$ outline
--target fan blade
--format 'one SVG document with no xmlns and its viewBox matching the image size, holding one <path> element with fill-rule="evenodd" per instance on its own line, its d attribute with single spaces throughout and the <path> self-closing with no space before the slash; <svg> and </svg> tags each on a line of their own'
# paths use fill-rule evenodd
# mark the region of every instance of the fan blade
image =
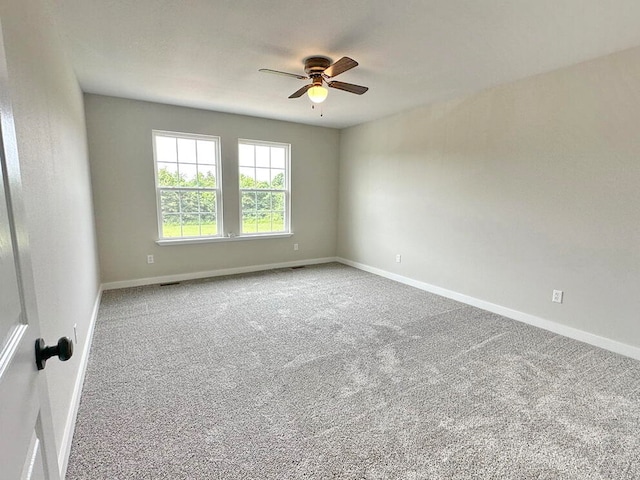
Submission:
<svg viewBox="0 0 640 480">
<path fill-rule="evenodd" d="M 358 62 L 348 57 L 343 57 L 336 62 L 328 67 L 323 73 L 328 77 L 334 77 L 346 71 L 358 66 Z"/>
<path fill-rule="evenodd" d="M 307 90 L 313 86 L 313 84 L 309 84 L 304 86 L 289 96 L 288 98 L 299 98 L 307 92 Z"/>
<path fill-rule="evenodd" d="M 259 69 L 260 72 L 275 74 L 292 77 L 303 80 L 308 79 L 308 77 L 306 76 L 291 73 L 285 72 L 269 69 Z"/>
<path fill-rule="evenodd" d="M 336 81 L 331 82 L 326 83 L 329 87 L 338 89 L 352 93 L 356 94 L 361 95 L 367 91 L 368 91 L 368 87 L 347 83 Z"/>
</svg>

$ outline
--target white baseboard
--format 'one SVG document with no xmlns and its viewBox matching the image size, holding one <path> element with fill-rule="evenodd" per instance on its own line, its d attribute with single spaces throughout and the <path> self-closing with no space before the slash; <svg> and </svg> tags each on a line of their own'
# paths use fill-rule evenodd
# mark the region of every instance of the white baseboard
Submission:
<svg viewBox="0 0 640 480">
<path fill-rule="evenodd" d="M 71 400 L 71 407 L 68 414 L 58 456 L 58 463 L 60 470 L 60 478 L 64 479 L 66 475 L 75 427 L 88 361 L 99 307 L 103 290 L 101 285 L 94 303 L 89 325 L 86 336 L 82 343 L 82 351 L 80 359 L 80 364 Z"/>
<path fill-rule="evenodd" d="M 343 258 L 337 256 L 336 261 L 362 270 L 448 298 L 518 321 L 570 338 L 635 359 L 640 360 L 640 348 L 636 347 L 542 318 L 460 293 L 406 277 L 377 268 Z"/>
<path fill-rule="evenodd" d="M 323 257 L 325 258 L 308 259 L 296 261 L 257 265 L 197 272 L 144 278 L 131 280 L 111 282 L 103 284 L 103 289 L 107 290 L 157 284 L 183 281 L 220 276 L 254 272 L 268 270 L 326 263 L 337 261 L 336 257 Z"/>
</svg>

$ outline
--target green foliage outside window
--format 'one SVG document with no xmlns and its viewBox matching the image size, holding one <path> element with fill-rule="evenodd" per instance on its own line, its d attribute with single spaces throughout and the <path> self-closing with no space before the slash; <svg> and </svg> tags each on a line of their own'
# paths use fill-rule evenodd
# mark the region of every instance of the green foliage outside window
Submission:
<svg viewBox="0 0 640 480">
<path fill-rule="evenodd" d="M 163 223 L 163 237 L 200 236 L 217 234 L 216 201 L 216 191 L 191 190 L 188 188 L 216 188 L 216 177 L 208 171 L 206 174 L 200 173 L 190 179 L 178 172 L 171 172 L 165 168 L 161 168 L 158 172 L 158 179 L 161 190 L 161 207 Z"/>
<path fill-rule="evenodd" d="M 270 181 L 260 181 L 240 173 L 240 181 L 242 209 L 242 233 L 256 233 L 279 232 L 285 230 L 285 180 L 284 173 L 279 173 Z M 272 190 L 282 190 L 282 192 L 276 192 Z"/>
</svg>

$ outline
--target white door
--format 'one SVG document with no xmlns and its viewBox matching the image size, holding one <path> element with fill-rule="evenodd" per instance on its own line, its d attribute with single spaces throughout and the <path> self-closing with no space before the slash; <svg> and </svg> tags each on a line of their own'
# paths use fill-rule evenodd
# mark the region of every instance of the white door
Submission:
<svg viewBox="0 0 640 480">
<path fill-rule="evenodd" d="M 40 337 L 27 239 L 24 234 L 24 219 L 22 215 L 19 166 L 11 105 L 9 101 L 5 52 L 0 28 L 0 157 L 1 161 L 0 178 L 0 478 L 8 480 L 38 479 L 59 480 L 59 475 L 52 428 L 51 416 L 44 372 L 37 370 L 35 360 L 35 341 Z"/>
</svg>

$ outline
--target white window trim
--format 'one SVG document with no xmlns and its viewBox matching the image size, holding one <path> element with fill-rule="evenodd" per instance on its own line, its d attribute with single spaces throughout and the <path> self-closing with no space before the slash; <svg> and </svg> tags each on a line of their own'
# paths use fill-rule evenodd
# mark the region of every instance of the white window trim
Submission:
<svg viewBox="0 0 640 480">
<path fill-rule="evenodd" d="M 217 237 L 192 237 L 159 239 L 154 242 L 160 246 L 168 246 L 184 244 L 193 244 L 216 243 L 243 241 L 268 239 L 287 238 L 294 236 L 293 232 L 280 232 L 276 233 L 267 233 L 247 235 L 241 235 Z"/>
<path fill-rule="evenodd" d="M 152 129 L 152 136 L 153 155 L 154 171 L 154 178 L 156 193 L 157 227 L 158 240 L 155 242 L 159 245 L 165 244 L 188 243 L 202 243 L 216 240 L 225 239 L 224 234 L 222 175 L 221 139 L 219 136 L 179 132 Z M 162 187 L 158 185 L 158 167 L 156 147 L 156 136 L 166 136 L 198 140 L 214 141 L 216 145 L 216 224 L 218 233 L 214 235 L 182 237 L 162 237 L 163 228 L 161 201 L 161 196 L 160 192 Z"/>
<path fill-rule="evenodd" d="M 256 146 L 265 146 L 270 147 L 275 146 L 282 147 L 286 147 L 285 170 L 285 203 L 286 207 L 284 225 L 286 230 L 282 232 L 272 232 L 240 233 L 232 238 L 239 239 L 267 238 L 292 236 L 291 227 L 291 144 L 282 142 L 266 141 L 238 138 L 237 143 L 237 161 L 236 168 L 238 172 L 238 231 L 242 232 L 242 193 L 243 189 L 239 186 L 239 156 L 240 144 L 244 142 Z M 266 189 L 256 189 L 260 191 L 268 192 L 272 190 Z M 284 190 L 273 190 L 276 192 L 281 192 Z"/>
</svg>

